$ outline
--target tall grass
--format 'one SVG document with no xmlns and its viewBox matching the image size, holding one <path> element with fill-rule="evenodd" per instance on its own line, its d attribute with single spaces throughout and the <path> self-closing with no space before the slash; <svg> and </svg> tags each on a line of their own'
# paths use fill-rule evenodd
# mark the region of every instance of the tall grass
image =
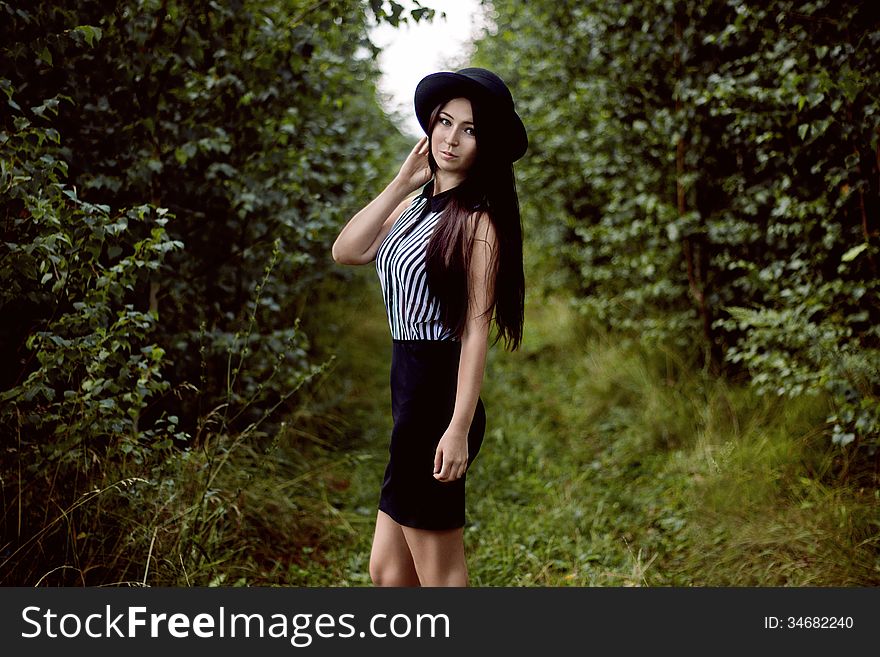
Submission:
<svg viewBox="0 0 880 657">
<path fill-rule="evenodd" d="M 845 586 L 879 584 L 877 485 L 859 487 L 841 476 L 845 452 L 832 446 L 824 433 L 825 401 L 816 397 L 793 401 L 759 397 L 752 390 L 712 377 L 670 351 L 630 344 L 603 333 L 576 316 L 561 296 L 528 299 L 524 348 L 514 353 L 490 349 L 483 393 L 488 415 L 487 437 L 468 477 L 468 523 L 465 534 L 472 584 L 483 586 Z M 377 495 L 387 451 L 390 420 L 387 385 L 389 339 L 378 293 L 365 277 L 365 285 L 339 305 L 341 333 L 335 337 L 339 362 L 335 379 L 352 459 L 333 522 L 337 530 L 320 548 L 321 558 L 305 566 L 304 583 L 365 586 Z"/>
<path fill-rule="evenodd" d="M 846 475 L 845 448 L 833 447 L 824 432 L 825 399 L 787 401 L 757 396 L 752 390 L 709 376 L 671 351 L 626 343 L 581 320 L 560 295 L 529 299 L 523 349 L 513 353 L 490 349 L 482 395 L 488 413 L 487 437 L 468 477 L 468 521 L 465 537 L 473 586 L 847 586 L 880 584 L 880 487 Z M 296 410 L 271 429 L 232 434 L 215 421 L 197 446 L 149 469 L 106 470 L 103 483 L 76 507 L 59 513 L 47 532 L 62 527 L 71 541 L 101 541 L 88 562 L 72 560 L 30 575 L 24 584 L 93 583 L 102 571 L 116 576 L 105 584 L 356 586 L 369 585 L 368 557 L 391 425 L 388 383 L 390 339 L 379 292 L 368 267 L 354 272 L 345 290 L 332 286 L 316 289 L 307 330 L 315 357 L 328 359 L 298 391 Z"/>
<path fill-rule="evenodd" d="M 18 451 L 18 479 L 14 482 L 3 481 L 3 520 L 19 532 L 0 541 L 0 582 L 9 585 L 115 585 L 120 586 L 245 584 L 297 580 L 289 574 L 308 559 L 309 548 L 335 529 L 325 489 L 334 485 L 333 471 L 347 467 L 348 455 L 327 450 L 327 437 L 335 428 L 310 395 L 333 363 L 332 356 L 320 363 L 316 351 L 314 364 L 296 373 L 296 383 L 276 400 L 252 413 L 253 400 L 239 394 L 236 375 L 248 367 L 248 335 L 230 347 L 227 400 L 199 419 L 197 433 L 182 445 L 137 444 L 138 449 L 126 451 L 124 439 L 87 452 L 87 458 L 54 463 L 29 460 L 39 453 Z M 265 422 L 287 401 L 297 410 L 283 424 Z M 232 424 L 247 411 L 254 419 L 247 424 Z M 246 331 L 255 331 L 257 303 Z M 284 359 L 279 357 L 277 367 L 284 367 Z"/>
<path fill-rule="evenodd" d="M 488 441 L 469 479 L 470 525 L 467 530 L 473 583 L 485 585 L 602 586 L 658 585 L 843 586 L 880 583 L 877 487 L 859 488 L 837 478 L 842 450 L 831 446 L 824 432 L 825 402 L 817 397 L 785 402 L 766 398 L 695 369 L 670 351 L 628 345 L 581 322 L 562 299 L 552 298 L 529 303 L 526 339 L 521 353 L 491 355 L 483 394 L 490 420 Z"/>
</svg>

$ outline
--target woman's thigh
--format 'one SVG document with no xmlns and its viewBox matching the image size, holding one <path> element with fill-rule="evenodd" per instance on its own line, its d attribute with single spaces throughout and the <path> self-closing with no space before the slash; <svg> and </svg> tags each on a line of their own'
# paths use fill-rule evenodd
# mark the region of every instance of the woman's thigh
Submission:
<svg viewBox="0 0 880 657">
<path fill-rule="evenodd" d="M 463 541 L 463 528 L 444 530 L 426 530 L 400 526 L 405 537 L 421 586 L 467 586 L 468 576 Z"/>
</svg>

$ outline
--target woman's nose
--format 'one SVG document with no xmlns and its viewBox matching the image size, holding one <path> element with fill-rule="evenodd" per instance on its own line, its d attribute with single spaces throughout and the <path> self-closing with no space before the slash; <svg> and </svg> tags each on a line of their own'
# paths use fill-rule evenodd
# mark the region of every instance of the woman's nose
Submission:
<svg viewBox="0 0 880 657">
<path fill-rule="evenodd" d="M 447 133 L 445 141 L 451 146 L 457 144 L 458 140 L 457 132 L 456 130 L 452 130 Z"/>
</svg>

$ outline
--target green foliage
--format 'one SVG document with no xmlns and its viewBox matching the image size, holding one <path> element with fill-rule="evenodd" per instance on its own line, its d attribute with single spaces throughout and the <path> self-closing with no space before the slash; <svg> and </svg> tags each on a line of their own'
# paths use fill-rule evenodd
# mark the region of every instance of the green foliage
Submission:
<svg viewBox="0 0 880 657">
<path fill-rule="evenodd" d="M 793 400 L 760 394 L 745 385 L 731 384 L 700 369 L 698 358 L 685 359 L 674 350 L 623 344 L 616 333 L 602 334 L 581 317 L 567 295 L 527 298 L 525 340 L 519 352 L 490 349 L 482 395 L 488 412 L 487 432 L 481 452 L 468 476 L 468 521 L 465 538 L 471 584 L 482 586 L 869 586 L 880 583 L 876 560 L 880 537 L 875 521 L 879 490 L 846 481 L 846 456 L 822 435 L 828 395 Z M 278 568 L 275 581 L 322 586 L 367 585 L 370 545 L 391 420 L 387 412 L 387 331 L 377 290 L 356 290 L 339 311 L 350 316 L 333 322 L 340 325 L 338 370 L 351 377 L 329 377 L 325 383 L 345 394 L 346 421 L 341 431 L 360 435 L 346 462 L 316 465 L 311 480 L 332 507 L 323 530 L 297 564 Z"/>
<path fill-rule="evenodd" d="M 12 127 L 0 133 L 0 189 L 5 225 L 0 272 L 7 283 L 0 294 L 3 317 L 3 350 L 17 349 L 4 373 L 4 389 L 0 396 L 0 430 L 6 439 L 2 481 L 19 485 L 4 491 L 4 500 L 17 499 L 18 504 L 3 504 L 3 535 L 20 540 L 5 542 L 0 572 L 15 564 L 25 578 L 30 559 L 24 559 L 39 540 L 49 538 L 43 547 L 55 546 L 59 521 L 44 524 L 48 498 L 67 507 L 63 516 L 71 519 L 98 494 L 98 489 L 87 492 L 78 479 L 100 486 L 102 471 L 114 470 L 120 461 L 130 460 L 136 467 L 165 454 L 176 440 L 186 439 L 173 416 L 141 422 L 146 406 L 170 387 L 162 374 L 166 351 L 152 340 L 158 316 L 152 309 L 135 305 L 135 291 L 147 285 L 149 277 L 158 271 L 167 254 L 183 246 L 170 238 L 164 229 L 170 217 L 165 209 L 143 205 L 112 211 L 108 205 L 83 201 L 66 179 L 68 163 L 59 157 L 60 134 L 50 124 L 64 98 L 52 98 L 31 109 L 32 120 L 24 115 L 10 80 L 1 81 L 13 114 Z M 108 487 L 108 491 L 121 489 L 132 481 L 130 477 Z"/>
<path fill-rule="evenodd" d="M 0 136 L 0 188 L 6 209 L 6 226 L 0 272 L 7 283 L 0 296 L 3 312 L 28 317 L 35 323 L 18 354 L 25 365 L 24 376 L 1 394 L 0 421 L 7 436 L 18 435 L 18 448 L 39 453 L 51 462 L 84 460 L 101 453 L 110 441 L 123 440 L 122 450 L 128 454 L 142 437 L 152 438 L 152 432 L 139 432 L 138 419 L 149 400 L 169 387 L 160 374 L 165 351 L 150 340 L 157 318 L 156 312 L 133 306 L 131 292 L 144 285 L 150 273 L 158 270 L 166 254 L 183 246 L 166 235 L 167 211 L 144 205 L 111 213 L 111 207 L 78 199 L 76 189 L 65 183 L 66 162 L 58 158 L 59 133 L 53 128 L 37 126 L 20 114 L 14 118 L 14 129 Z M 33 113 L 44 118 L 56 112 L 60 99 L 52 98 Z M 13 87 L 5 80 L 3 84 L 12 107 L 17 105 Z"/>
<path fill-rule="evenodd" d="M 332 272 L 327 243 L 381 174 L 393 130 L 374 100 L 376 69 L 365 30 L 367 14 L 360 3 L 254 2 L 226 5 L 213 3 L 131 2 L 106 10 L 92 3 L 41 3 L 26 11 L 7 10 L 5 72 L 26 107 L 45 97 L 67 96 L 70 109 L 60 114 L 53 127 L 65 137 L 62 152 L 80 196 L 116 207 L 144 202 L 170 209 L 175 218 L 166 228 L 171 238 L 187 246 L 168 255 L 168 268 L 151 279 L 151 288 L 140 290 L 140 300 L 162 313 L 155 334 L 167 353 L 169 382 L 197 384 L 199 390 L 175 401 L 190 432 L 199 413 L 225 400 L 230 376 L 238 378 L 243 398 L 275 403 L 306 368 L 308 344 L 302 333 L 293 344 L 291 327 L 315 286 Z M 226 372 L 230 350 L 249 356 L 249 371 Z M 247 306 L 257 285 L 261 285 L 258 309 Z M 402 15 L 394 3 L 376 18 Z M 275 258 L 273 274 L 263 282 L 265 267 Z M 259 334 L 247 322 L 255 309 Z M 48 53 L 48 58 L 30 57 L 32 50 Z"/>
<path fill-rule="evenodd" d="M 521 353 L 490 358 L 484 397 L 493 427 L 469 478 L 469 563 L 474 582 L 483 585 L 568 586 L 866 586 L 877 582 L 876 549 L 880 539 L 874 521 L 877 490 L 841 482 L 844 456 L 821 436 L 827 397 L 793 400 L 768 397 L 700 370 L 698 359 L 683 359 L 676 350 L 621 343 L 616 334 L 597 331 L 564 298 L 535 298 L 527 312 L 531 330 Z"/>
<path fill-rule="evenodd" d="M 653 3 L 531 2 L 496 0 L 491 3 L 497 28 L 478 43 L 477 60 L 509 78 L 530 133 L 531 149 L 519 168 L 529 238 L 545 251 L 544 269 L 559 269 L 561 254 L 566 275 L 550 281 L 576 291 L 583 314 L 598 324 L 635 337 L 701 354 L 707 367 L 733 376 L 748 375 L 761 392 L 795 397 L 830 392 L 836 406 L 827 419 L 835 444 L 857 443 L 875 455 L 880 437 L 880 290 L 877 273 L 880 200 L 880 69 L 874 53 L 880 44 L 880 19 L 874 9 L 862 2 L 784 1 L 766 3 L 690 0 Z"/>
<path fill-rule="evenodd" d="M 15 583 L 200 582 L 241 546 L 226 514 L 237 512 L 235 496 L 217 488 L 238 451 L 246 462 L 298 407 L 301 388 L 327 365 L 308 336 L 321 328 L 319 312 L 303 313 L 316 296 L 343 285 L 350 275 L 332 265 L 329 246 L 339 227 L 387 175 L 389 154 L 398 155 L 400 136 L 376 103 L 376 50 L 365 33 L 368 22 L 430 19 L 434 11 L 420 6 L 408 13 L 396 2 L 262 0 L 234 3 L 127 0 L 116 4 L 71 0 L 18 6 L 0 1 L 0 99 L 9 110 L 0 114 L 3 241 L 0 352 L 0 419 L 8 447 L 0 461 L 3 498 L 0 580 Z"/>
</svg>

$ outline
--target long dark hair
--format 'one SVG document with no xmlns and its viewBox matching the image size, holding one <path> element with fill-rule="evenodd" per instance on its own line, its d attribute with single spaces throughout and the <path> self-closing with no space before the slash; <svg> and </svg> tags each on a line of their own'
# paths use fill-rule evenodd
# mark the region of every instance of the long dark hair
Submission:
<svg viewBox="0 0 880 657">
<path fill-rule="evenodd" d="M 496 128 L 488 109 L 476 99 L 470 99 L 473 112 L 477 150 L 476 159 L 464 181 L 450 190 L 448 199 L 427 247 L 426 264 L 429 287 L 440 303 L 443 323 L 460 339 L 466 326 L 468 303 L 471 293 L 468 274 L 474 240 L 477 232 L 475 219 L 480 211 L 485 211 L 494 228 L 498 244 L 497 252 L 493 252 L 490 265 L 489 280 L 493 291 L 487 311 L 491 320 L 493 312 L 497 332 L 493 345 L 503 338 L 509 351 L 517 349 L 521 343 L 524 319 L 524 289 L 522 227 L 512 163 L 502 155 L 504 134 Z M 442 107 L 444 102 L 433 109 L 429 123 L 429 144 Z M 437 165 L 429 148 L 429 163 L 432 171 L 436 173 Z"/>
</svg>

